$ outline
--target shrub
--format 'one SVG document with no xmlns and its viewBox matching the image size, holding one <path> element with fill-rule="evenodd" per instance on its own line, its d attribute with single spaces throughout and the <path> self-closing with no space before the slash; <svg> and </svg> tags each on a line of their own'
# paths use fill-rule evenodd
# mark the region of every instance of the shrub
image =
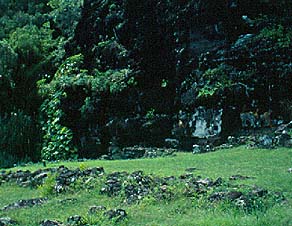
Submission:
<svg viewBox="0 0 292 226">
<path fill-rule="evenodd" d="M 71 159 L 77 157 L 77 151 L 74 147 L 72 142 L 73 134 L 71 130 L 65 126 L 61 125 L 61 120 L 63 112 L 60 108 L 61 100 L 62 96 L 67 94 L 62 92 L 57 92 L 51 96 L 51 99 L 47 99 L 41 106 L 41 111 L 46 115 L 46 119 L 42 121 L 42 129 L 44 133 L 43 137 L 42 158 L 48 160 L 52 160 Z"/>
<path fill-rule="evenodd" d="M 37 147 L 39 141 L 38 130 L 33 119 L 25 114 L 21 110 L 16 112 L 12 112 L 8 117 L 8 115 L 0 117 L 0 145 L 1 149 L 0 162 L 0 167 L 9 167 L 16 163 L 29 161 L 32 160 L 37 160 L 39 157 L 39 153 Z"/>
<path fill-rule="evenodd" d="M 42 185 L 38 186 L 38 189 L 42 197 L 46 197 L 52 195 L 53 195 L 55 190 L 54 190 L 56 182 L 56 174 L 49 174 L 48 176 Z"/>
</svg>

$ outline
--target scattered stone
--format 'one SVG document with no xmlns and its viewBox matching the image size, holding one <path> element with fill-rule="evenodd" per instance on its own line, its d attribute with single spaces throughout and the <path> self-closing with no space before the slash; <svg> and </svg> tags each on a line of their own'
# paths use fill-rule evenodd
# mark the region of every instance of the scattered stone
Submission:
<svg viewBox="0 0 292 226">
<path fill-rule="evenodd" d="M 258 146 L 262 148 L 267 148 L 269 149 L 274 147 L 273 145 L 274 141 L 273 143 L 273 139 L 272 137 L 267 135 L 265 135 L 261 136 L 258 140 Z"/>
<path fill-rule="evenodd" d="M 256 128 L 257 126 L 257 120 L 254 113 L 252 112 L 244 112 L 240 114 L 240 118 L 242 123 L 242 127 L 245 128 Z"/>
<path fill-rule="evenodd" d="M 194 177 L 192 173 L 187 173 L 189 174 L 184 174 L 179 176 L 179 179 L 184 180 L 189 179 Z"/>
<path fill-rule="evenodd" d="M 224 144 L 214 147 L 214 151 L 215 150 L 230 149 L 234 147 L 232 144 Z"/>
<path fill-rule="evenodd" d="M 230 191 L 232 192 L 228 192 L 226 195 L 228 199 L 232 201 L 239 198 L 243 195 L 243 193 L 238 191 Z"/>
<path fill-rule="evenodd" d="M 103 155 L 99 158 L 102 160 L 111 160 L 111 157 L 108 155 Z"/>
<path fill-rule="evenodd" d="M 203 195 L 207 193 L 208 191 L 214 187 L 216 187 L 220 186 L 223 182 L 222 178 L 218 178 L 214 181 L 208 178 L 202 179 L 200 177 L 196 178 L 193 177 L 186 182 L 186 188 L 184 192 L 185 195 L 189 197 L 193 197 L 197 195 Z"/>
<path fill-rule="evenodd" d="M 213 146 L 209 144 L 203 145 L 199 145 L 195 144 L 194 146 L 193 144 L 193 148 L 192 150 L 193 154 L 203 153 L 210 152 L 215 150 Z"/>
<path fill-rule="evenodd" d="M 119 172 L 114 172 L 116 173 L 109 174 L 107 177 L 107 179 L 104 185 L 101 189 L 101 193 L 106 194 L 109 196 L 111 196 L 118 195 L 120 192 L 122 188 L 122 186 L 121 177 L 124 176 L 123 174 Z"/>
<path fill-rule="evenodd" d="M 164 184 L 165 185 L 160 186 L 158 190 L 155 194 L 154 196 L 156 199 L 157 200 L 171 200 L 173 198 L 174 194 L 171 189 L 170 189 L 168 185 Z"/>
<path fill-rule="evenodd" d="M 82 223 L 82 217 L 78 215 L 76 215 L 68 217 L 67 222 L 69 225 L 81 225 Z"/>
<path fill-rule="evenodd" d="M 19 185 L 23 187 L 36 187 L 44 183 L 45 179 L 47 178 L 49 174 L 55 174 L 57 175 L 55 187 L 55 191 L 58 193 L 65 191 L 70 184 L 74 183 L 77 179 L 87 177 L 91 177 L 93 178 L 101 176 L 104 174 L 104 169 L 101 167 L 96 167 L 88 169 L 81 171 L 80 169 L 70 170 L 66 166 L 61 166 L 57 168 L 40 169 L 33 172 L 19 170 L 15 172 L 7 171 L 9 172 L 3 171 L 0 172 L 0 183 L 9 182 L 15 182 Z"/>
<path fill-rule="evenodd" d="M 176 149 L 172 149 L 170 148 L 166 149 L 156 148 L 150 148 L 146 150 L 144 156 L 142 157 L 149 158 L 154 158 L 161 157 L 170 156 L 174 154 L 175 151 L 176 153 Z"/>
<path fill-rule="evenodd" d="M 126 185 L 124 188 L 125 195 L 126 197 L 125 202 L 129 204 L 138 201 L 142 199 L 150 193 L 152 192 L 155 187 L 159 182 L 153 180 L 150 176 L 144 175 L 143 171 L 135 171 L 127 177 L 124 183 Z"/>
<path fill-rule="evenodd" d="M 194 144 L 196 145 L 193 145 L 192 153 L 195 154 L 203 152 L 202 151 L 200 145 Z"/>
<path fill-rule="evenodd" d="M 159 157 L 170 156 L 174 154 L 177 150 L 178 149 L 170 148 L 156 148 L 154 147 L 150 148 L 138 146 L 133 146 L 135 147 L 126 147 L 122 149 L 121 149 L 119 153 L 115 154 L 116 155 L 111 157 L 114 159 L 135 159 L 144 157 L 145 158 L 155 158 Z"/>
<path fill-rule="evenodd" d="M 73 203 L 77 201 L 77 199 L 75 198 L 69 198 L 65 199 L 58 201 L 62 204 Z"/>
<path fill-rule="evenodd" d="M 228 136 L 227 141 L 229 142 L 227 143 L 233 145 L 237 144 L 237 141 L 235 137 L 233 136 Z"/>
<path fill-rule="evenodd" d="M 277 135 L 281 135 L 283 133 L 287 133 L 288 129 L 292 126 L 292 121 L 290 121 L 290 122 L 286 124 L 282 124 L 279 126 L 278 127 L 275 131 L 276 136 Z"/>
<path fill-rule="evenodd" d="M 176 149 L 178 148 L 180 144 L 179 140 L 170 138 L 167 138 L 163 141 L 165 142 L 165 146 L 168 148 Z"/>
<path fill-rule="evenodd" d="M 277 137 L 276 135 L 276 139 L 277 145 L 284 147 L 292 147 L 291 137 L 286 130 L 283 130 Z"/>
<path fill-rule="evenodd" d="M 106 212 L 105 213 L 106 216 L 111 220 L 111 219 L 115 219 L 116 221 L 120 221 L 126 218 L 127 216 L 127 214 L 125 210 L 121 209 L 113 209 L 115 210 L 110 210 Z"/>
<path fill-rule="evenodd" d="M 105 208 L 107 207 L 103 206 L 99 205 L 101 206 L 91 206 L 88 211 L 88 214 L 94 214 L 105 211 L 107 209 Z"/>
<path fill-rule="evenodd" d="M 3 217 L 1 218 L 0 219 L 0 226 L 4 226 L 17 225 L 17 222 L 8 217 Z"/>
<path fill-rule="evenodd" d="M 61 222 L 54 220 L 44 220 L 40 222 L 40 226 L 63 226 L 62 222 Z"/>
<path fill-rule="evenodd" d="M 244 194 L 241 192 L 235 191 L 232 191 L 228 192 L 216 192 L 212 194 L 208 197 L 208 200 L 212 201 L 229 200 L 233 201 L 241 197 Z"/>
<path fill-rule="evenodd" d="M 167 176 L 169 177 L 164 177 L 163 180 L 167 182 L 173 182 L 177 179 L 176 178 L 175 176 Z"/>
<path fill-rule="evenodd" d="M 185 169 L 185 171 L 190 172 L 192 172 L 198 170 L 197 168 L 193 167 Z"/>
<path fill-rule="evenodd" d="M 251 196 L 263 197 L 264 196 L 269 193 L 268 192 L 266 189 L 255 187 L 250 193 Z"/>
<path fill-rule="evenodd" d="M 251 179 L 252 178 L 253 180 L 254 177 L 245 176 L 239 175 L 234 175 L 230 176 L 229 180 L 240 180 Z"/>
<path fill-rule="evenodd" d="M 16 202 L 8 205 L 2 208 L 3 211 L 11 210 L 16 209 L 30 207 L 37 205 L 41 205 L 45 203 L 47 200 L 47 198 L 35 198 L 37 199 L 21 200 Z"/>
<path fill-rule="evenodd" d="M 208 178 L 205 179 L 201 179 L 196 181 L 196 183 L 200 184 L 198 185 L 208 186 L 214 183 Z"/>
</svg>

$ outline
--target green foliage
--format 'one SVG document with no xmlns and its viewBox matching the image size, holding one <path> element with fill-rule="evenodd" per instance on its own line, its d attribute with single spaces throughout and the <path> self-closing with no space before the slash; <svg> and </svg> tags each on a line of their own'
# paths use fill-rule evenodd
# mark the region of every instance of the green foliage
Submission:
<svg viewBox="0 0 292 226">
<path fill-rule="evenodd" d="M 7 40 L 3 40 L 1 41 L 0 42 L 0 58 L 1 56 L 0 65 L 0 73 L 1 75 L 6 77 L 11 78 L 11 74 L 14 68 L 16 67 L 18 55 L 17 54 L 11 46 L 9 42 Z"/>
<path fill-rule="evenodd" d="M 1 41 L 0 48 L 1 57 L 0 64 L 1 68 L 0 73 L 7 80 L 3 90 L 5 92 L 10 94 L 10 103 L 9 105 L 11 109 L 5 109 L 6 113 L 14 109 L 22 109 L 29 114 L 35 115 L 40 105 L 40 100 L 37 94 L 36 81 L 46 74 L 50 74 L 53 69 L 51 65 L 58 56 L 53 57 L 51 52 L 56 53 L 55 48 L 56 41 L 52 41 L 52 32 L 49 27 L 44 25 L 43 27 L 39 28 L 35 25 L 27 25 L 20 28 L 16 28 L 9 36 L 6 40 Z M 0 108 L 5 105 L 1 103 Z"/>
<path fill-rule="evenodd" d="M 97 70 L 96 71 L 91 83 L 92 83 L 92 91 L 99 93 L 101 92 L 105 92 L 109 91 L 111 94 L 115 94 L 121 92 L 130 85 L 135 85 L 135 80 L 131 79 L 128 79 L 128 75 L 132 72 L 128 69 L 122 69 L 120 70 L 109 70 L 105 72 L 101 72 Z"/>
<path fill-rule="evenodd" d="M 288 29 L 281 25 L 277 25 L 277 26 L 270 27 L 266 27 L 260 31 L 260 33 L 257 38 L 262 39 L 270 39 L 274 40 L 279 47 L 286 48 L 290 46 L 291 45 L 292 35 L 292 30 L 290 29 Z"/>
<path fill-rule="evenodd" d="M 128 225 L 127 221 L 129 220 L 125 219 L 122 221 L 118 221 L 118 220 L 114 218 L 112 219 L 108 219 L 108 217 L 102 212 L 98 212 L 100 213 L 92 214 L 87 214 L 87 215 L 83 217 L 83 225 L 93 225 L 100 226 L 98 225 L 107 226 L 124 226 Z"/>
<path fill-rule="evenodd" d="M 11 113 L 8 117 L 8 115 L 0 117 L 0 144 L 1 150 L 0 163 L 0 167 L 11 167 L 12 165 L 23 161 L 36 160 L 39 156 L 38 150 L 36 146 L 37 142 L 39 141 L 35 123 L 30 116 L 26 115 L 21 111 Z"/>
<path fill-rule="evenodd" d="M 207 98 L 212 96 L 218 92 L 218 91 L 223 90 L 227 87 L 229 87 L 232 85 L 232 81 L 229 79 L 229 75 L 228 74 L 231 69 L 228 65 L 224 65 L 222 64 L 215 68 L 206 70 L 202 77 L 205 81 L 205 85 L 200 89 L 197 97 L 200 98 Z"/>
<path fill-rule="evenodd" d="M 49 174 L 42 185 L 39 185 L 37 189 L 38 189 L 39 192 L 42 197 L 46 197 L 51 196 L 55 194 L 56 175 L 57 174 Z"/>
<path fill-rule="evenodd" d="M 77 157 L 77 151 L 74 147 L 72 143 L 73 135 L 70 129 L 65 126 L 61 125 L 61 120 L 63 113 L 61 109 L 60 110 L 60 105 L 62 97 L 66 96 L 66 92 L 60 92 L 60 91 L 49 96 L 51 97 L 44 102 L 41 107 L 41 111 L 45 116 L 45 120 L 41 122 L 42 124 L 42 129 L 44 133 L 43 139 L 42 156 L 43 159 L 48 160 L 73 159 Z"/>
<path fill-rule="evenodd" d="M 58 28 L 62 30 L 62 35 L 67 38 L 72 38 L 73 34 L 74 36 L 74 31 L 80 17 L 81 13 L 81 8 L 83 5 L 83 0 L 51 0 L 47 3 L 52 9 L 52 10 L 50 14 L 52 17 Z"/>
<path fill-rule="evenodd" d="M 145 116 L 146 119 L 151 120 L 155 118 L 155 110 L 156 109 L 152 108 L 148 111 L 147 112 Z"/>
<path fill-rule="evenodd" d="M 168 85 L 169 81 L 165 79 L 163 79 L 161 83 L 161 87 L 164 88 L 166 88 Z"/>
<path fill-rule="evenodd" d="M 82 163 L 84 162 L 80 163 L 79 168 L 82 172 L 83 171 L 89 168 L 88 167 L 86 164 L 87 163 Z"/>
</svg>

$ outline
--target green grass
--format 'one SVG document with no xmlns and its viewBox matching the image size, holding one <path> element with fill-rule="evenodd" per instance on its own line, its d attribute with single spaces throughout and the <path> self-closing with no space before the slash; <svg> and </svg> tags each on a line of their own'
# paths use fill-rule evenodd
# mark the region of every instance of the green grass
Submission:
<svg viewBox="0 0 292 226">
<path fill-rule="evenodd" d="M 203 201 L 182 197 L 171 201 L 149 202 L 143 200 L 141 204 L 125 205 L 120 197 L 111 198 L 99 194 L 98 189 L 88 190 L 83 190 L 73 193 L 69 193 L 51 197 L 47 204 L 30 208 L 0 212 L 0 216 L 8 216 L 20 222 L 20 225 L 38 225 L 42 219 L 54 219 L 65 221 L 68 216 L 77 214 L 85 216 L 90 206 L 95 205 L 103 205 L 108 208 L 124 208 L 129 215 L 127 220 L 120 224 L 125 225 L 147 225 L 152 226 L 159 225 L 213 225 L 256 225 L 260 226 L 265 225 L 277 226 L 282 225 L 292 225 L 292 174 L 288 173 L 287 169 L 292 167 L 292 149 L 283 148 L 272 150 L 250 149 L 241 147 L 232 149 L 203 154 L 193 155 L 189 153 L 178 153 L 173 157 L 150 159 L 112 161 L 96 160 L 98 161 L 73 162 L 48 163 L 46 167 L 54 167 L 60 165 L 64 165 L 72 168 L 102 166 L 107 173 L 118 171 L 132 172 L 138 170 L 142 170 L 147 174 L 153 174 L 161 176 L 177 176 L 186 173 L 185 169 L 191 167 L 198 168 L 193 174 L 214 179 L 220 177 L 226 180 L 231 176 L 237 174 L 254 177 L 255 178 L 233 183 L 261 186 L 271 191 L 283 192 L 287 200 L 283 203 L 276 204 L 265 212 L 256 211 L 249 214 L 242 211 L 227 208 L 224 204 L 213 206 L 205 206 Z M 1 184 L 0 189 L 0 208 L 19 199 L 35 198 L 40 196 L 40 191 L 36 189 L 21 188 L 13 184 Z M 10 170 L 35 170 L 43 167 L 39 164 L 23 167 L 18 167 Z M 67 198 L 75 198 L 76 202 L 61 205 L 60 201 Z M 105 221 L 102 225 L 108 225 Z"/>
</svg>

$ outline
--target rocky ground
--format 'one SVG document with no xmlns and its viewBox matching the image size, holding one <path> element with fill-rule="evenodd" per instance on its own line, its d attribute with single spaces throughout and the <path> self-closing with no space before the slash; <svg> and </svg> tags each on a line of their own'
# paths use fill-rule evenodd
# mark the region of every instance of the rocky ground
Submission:
<svg viewBox="0 0 292 226">
<path fill-rule="evenodd" d="M 62 166 L 56 168 L 39 169 L 33 172 L 19 170 L 15 172 L 9 171 L 1 171 L 0 178 L 1 184 L 8 183 L 15 183 L 19 186 L 29 187 L 33 188 L 51 186 L 52 189 L 46 197 L 24 200 L 20 200 L 5 206 L 1 207 L 1 215 L 5 215 L 5 212 L 23 208 L 30 208 L 36 205 L 43 205 L 48 201 L 51 195 L 59 195 L 76 189 L 75 185 L 79 183 L 79 189 L 94 189 L 98 185 L 100 194 L 110 197 L 119 196 L 123 198 L 122 202 L 128 205 L 138 205 L 145 199 L 152 199 L 158 202 L 162 200 L 170 201 L 182 196 L 190 198 L 200 199 L 204 198 L 210 203 L 227 202 L 235 208 L 241 209 L 247 213 L 251 212 L 257 209 L 264 211 L 274 205 L 285 201 L 285 196 L 280 192 L 276 192 L 255 186 L 249 186 L 233 182 L 238 181 L 248 180 L 253 178 L 247 175 L 232 175 L 229 179 L 225 180 L 220 177 L 215 179 L 203 178 L 194 174 L 197 168 L 189 168 L 185 169 L 186 173 L 179 176 L 160 177 L 146 174 L 142 171 L 136 171 L 132 173 L 120 172 L 106 173 L 102 167 L 92 168 L 81 170 L 80 168 L 72 169 Z M 116 222 L 122 221 L 126 218 L 128 213 L 123 209 L 108 209 L 104 206 L 88 206 L 88 215 L 94 215 L 98 214 L 103 217 Z M 38 224 L 44 226 L 67 225 L 89 225 L 84 217 L 79 215 L 68 216 L 66 223 L 50 219 L 45 219 Z M 17 225 L 17 222 L 10 218 L 3 216 L 0 220 L 0 225 Z M 53 183 L 48 184 L 48 177 L 54 176 Z M 61 200 L 65 203 L 73 200 Z"/>
</svg>

